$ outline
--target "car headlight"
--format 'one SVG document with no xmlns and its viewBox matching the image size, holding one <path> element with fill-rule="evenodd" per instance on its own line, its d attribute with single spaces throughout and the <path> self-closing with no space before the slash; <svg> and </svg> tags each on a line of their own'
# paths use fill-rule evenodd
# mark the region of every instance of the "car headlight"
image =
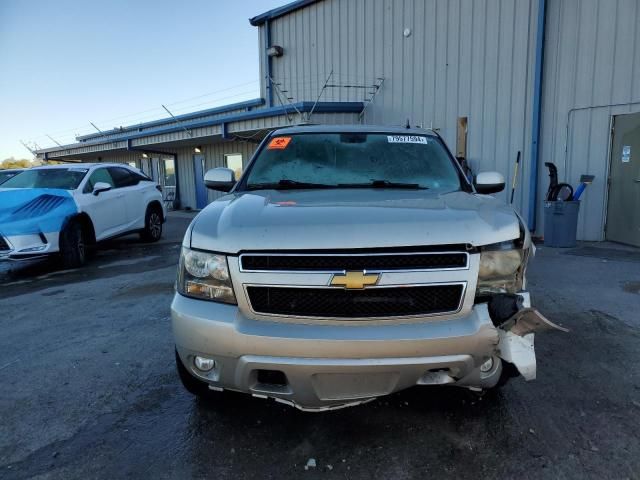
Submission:
<svg viewBox="0 0 640 480">
<path fill-rule="evenodd" d="M 230 278 L 226 256 L 217 254 L 194 250 L 182 246 L 178 271 L 177 289 L 180 294 L 195 298 L 233 304 L 237 304 Z"/>
<path fill-rule="evenodd" d="M 528 252 L 511 242 L 504 243 L 496 244 L 482 247 L 480 261 L 477 290 L 477 295 L 484 295 L 498 293 L 515 293 L 523 288 L 524 269 L 527 261 Z"/>
</svg>

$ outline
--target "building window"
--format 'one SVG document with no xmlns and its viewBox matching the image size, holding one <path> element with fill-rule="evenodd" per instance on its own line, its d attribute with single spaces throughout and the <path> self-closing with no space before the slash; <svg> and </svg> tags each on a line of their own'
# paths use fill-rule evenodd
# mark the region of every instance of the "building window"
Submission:
<svg viewBox="0 0 640 480">
<path fill-rule="evenodd" d="M 175 159 L 163 159 L 164 175 L 164 186 L 169 187 L 176 187 L 175 166 Z"/>
<path fill-rule="evenodd" d="M 126 163 L 128 164 L 128 165 L 134 168 L 138 168 L 137 163 L 137 161 L 130 161 Z"/>
<path fill-rule="evenodd" d="M 232 169 L 235 173 L 235 179 L 238 180 L 243 172 L 243 160 L 241 154 L 225 154 L 225 164 L 227 168 Z"/>
</svg>

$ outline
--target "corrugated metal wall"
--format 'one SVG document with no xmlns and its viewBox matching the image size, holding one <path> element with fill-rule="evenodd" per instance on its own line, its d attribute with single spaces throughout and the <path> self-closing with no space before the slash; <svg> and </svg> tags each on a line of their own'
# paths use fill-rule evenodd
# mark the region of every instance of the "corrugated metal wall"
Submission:
<svg viewBox="0 0 640 480">
<path fill-rule="evenodd" d="M 408 118 L 413 125 L 437 128 L 454 151 L 458 116 L 468 116 L 468 156 L 474 170 L 498 170 L 510 181 L 517 150 L 523 151 L 524 178 L 528 178 L 535 33 L 537 0 L 325 0 L 272 21 L 272 43 L 284 47 L 284 56 L 273 59 L 273 75 L 280 88 L 296 101 L 316 99 L 328 74 L 333 70 L 332 84 L 346 85 L 340 88 L 329 88 L 323 93 L 322 100 L 361 101 L 368 97 L 367 90 L 345 87 L 349 85 L 369 85 L 384 76 L 384 84 L 365 115 L 365 123 L 404 124 Z M 528 182 L 520 181 L 515 203 L 526 213 Z"/>
<path fill-rule="evenodd" d="M 612 115 L 640 111 L 640 2 L 636 0 L 547 0 L 541 146 L 539 178 L 539 205 L 548 186 L 548 178 L 543 163 L 553 161 L 559 169 L 559 178 L 575 186 L 581 174 L 596 174 L 595 182 L 583 195 L 578 230 L 579 238 L 587 240 L 604 240 L 603 232 L 606 204 L 609 157 L 610 124 Z M 538 210 L 538 224 L 541 232 L 543 209 Z"/>
<path fill-rule="evenodd" d="M 125 152 L 123 153 L 117 154 L 113 156 L 109 156 L 105 155 L 103 158 L 103 162 L 122 163 L 137 162 L 139 165 L 139 161 L 141 158 L 141 152 Z M 91 162 L 95 160 L 93 160 L 87 160 Z"/>
</svg>

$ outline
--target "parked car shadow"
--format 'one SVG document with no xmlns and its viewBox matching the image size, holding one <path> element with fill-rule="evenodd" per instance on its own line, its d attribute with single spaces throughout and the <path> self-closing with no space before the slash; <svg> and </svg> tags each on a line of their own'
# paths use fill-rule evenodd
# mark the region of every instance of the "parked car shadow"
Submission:
<svg viewBox="0 0 640 480">
<path fill-rule="evenodd" d="M 0 285 L 27 280 L 33 280 L 43 276 L 83 272 L 83 278 L 91 277 L 92 272 L 96 273 L 98 268 L 104 267 L 108 263 L 125 260 L 142 259 L 147 256 L 168 254 L 170 262 L 176 261 L 175 246 L 181 243 L 184 233 L 191 220 L 191 216 L 170 218 L 163 226 L 163 236 L 158 242 L 150 243 L 143 241 L 137 233 L 123 236 L 101 242 L 96 246 L 91 248 L 89 257 L 86 265 L 78 269 L 64 270 L 58 255 L 54 255 L 45 258 L 15 262 L 0 262 Z"/>
<path fill-rule="evenodd" d="M 117 276 L 121 274 L 149 271 L 176 265 L 178 261 L 180 244 L 175 242 L 171 243 L 143 243 L 136 234 L 101 243 L 99 248 L 92 249 L 84 266 L 76 269 L 64 269 L 60 257 L 54 256 L 38 259 L 15 262 L 0 262 L 0 299 L 53 287 L 60 287 L 76 283 Z"/>
</svg>

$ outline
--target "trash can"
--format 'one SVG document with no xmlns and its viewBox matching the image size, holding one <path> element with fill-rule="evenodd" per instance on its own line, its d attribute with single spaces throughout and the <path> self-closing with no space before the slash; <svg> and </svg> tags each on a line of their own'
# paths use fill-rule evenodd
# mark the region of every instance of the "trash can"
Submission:
<svg viewBox="0 0 640 480">
<path fill-rule="evenodd" d="M 559 247 L 564 248 L 576 246 L 576 242 L 577 226 L 580 201 L 544 201 L 544 245 L 551 247 Z"/>
</svg>

